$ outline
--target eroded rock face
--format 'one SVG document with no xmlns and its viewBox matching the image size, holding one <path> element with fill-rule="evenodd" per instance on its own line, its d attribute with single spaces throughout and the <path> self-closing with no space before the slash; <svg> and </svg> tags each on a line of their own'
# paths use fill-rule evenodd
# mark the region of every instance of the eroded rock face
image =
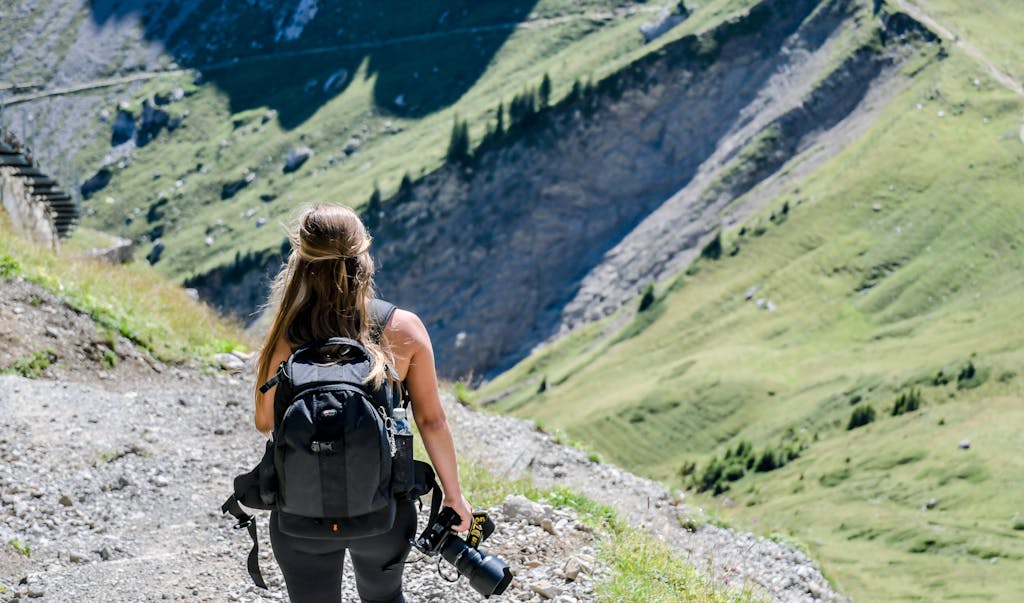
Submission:
<svg viewBox="0 0 1024 603">
<path fill-rule="evenodd" d="M 839 151 L 871 123 L 870 107 L 881 105 L 874 91 L 891 89 L 886 83 L 908 47 L 897 31 L 886 32 L 884 47 L 845 48 L 838 33 L 850 22 L 852 3 L 830 2 L 826 11 L 816 0 L 758 4 L 747 17 L 723 25 L 703 39 L 683 38 L 601 82 L 596 93 L 582 101 L 565 101 L 543 114 L 528 134 L 478 157 L 471 169 L 449 166 L 419 180 L 394 198 L 368 209 L 365 219 L 375 239 L 373 250 L 378 263 L 377 283 L 382 296 L 421 315 L 432 335 L 439 369 L 445 376 L 487 375 L 511 366 L 544 341 L 612 313 L 634 298 L 651 281 L 668 278 L 682 270 L 716 229 L 739 220 L 773 198 L 770 188 L 729 204 L 764 181 L 786 182 L 779 169 L 808 148 L 818 149 L 799 164 L 810 170 Z M 221 309 L 244 306 L 220 288 L 200 289 Z M 262 275 L 277 269 L 264 263 L 232 281 L 266 282 Z M 238 266 L 219 271 L 239 276 Z M 739 165 L 738 157 L 756 157 Z"/>
<path fill-rule="evenodd" d="M 470 173 L 452 167 L 419 181 L 403 199 L 382 203 L 380 223 L 372 227 L 379 266 L 378 285 L 384 296 L 421 314 L 434 337 L 439 368 L 449 377 L 506 369 L 543 341 L 611 313 L 635 297 L 649 281 L 667 278 L 684 268 L 724 219 L 722 212 L 730 202 L 777 172 L 786 161 L 818 142 L 836 153 L 845 143 L 829 141 L 828 131 L 855 113 L 888 66 L 899 61 L 885 51 L 858 51 L 838 66 L 827 61 L 848 18 L 839 2 L 836 10 L 814 12 L 819 2 L 804 1 L 760 4 L 747 19 L 723 26 L 707 41 L 685 38 L 616 76 L 589 115 L 583 110 L 557 110 L 548 124 L 526 140 L 483 157 Z M 757 145 L 766 131 L 777 132 L 762 160 L 738 167 L 733 161 L 745 147 Z M 735 216 L 757 206 L 730 207 Z"/>
</svg>

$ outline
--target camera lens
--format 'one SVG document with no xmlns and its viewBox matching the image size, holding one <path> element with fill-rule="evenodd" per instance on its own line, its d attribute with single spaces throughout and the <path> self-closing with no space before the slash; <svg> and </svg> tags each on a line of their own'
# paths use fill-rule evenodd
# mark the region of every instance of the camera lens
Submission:
<svg viewBox="0 0 1024 603">
<path fill-rule="evenodd" d="M 448 538 L 442 546 L 441 554 L 444 559 L 453 565 L 459 573 L 468 579 L 471 587 L 485 597 L 502 594 L 510 583 L 512 579 L 512 574 L 507 564 L 499 558 L 468 546 L 463 540 L 456 538 Z"/>
</svg>

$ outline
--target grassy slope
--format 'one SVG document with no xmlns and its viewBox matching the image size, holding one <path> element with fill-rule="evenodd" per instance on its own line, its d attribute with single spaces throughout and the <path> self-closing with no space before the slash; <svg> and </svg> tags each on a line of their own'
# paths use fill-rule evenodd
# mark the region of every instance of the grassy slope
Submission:
<svg viewBox="0 0 1024 603">
<path fill-rule="evenodd" d="M 929 15 L 977 48 L 998 67 L 1020 81 L 1024 81 L 1024 46 L 1020 32 L 1024 29 L 1024 12 L 1020 11 L 1021 4 L 1015 0 L 988 0 L 984 2 L 966 2 L 962 0 L 912 0 L 913 4 L 926 11 Z"/>
<path fill-rule="evenodd" d="M 81 258 L 82 251 L 105 240 L 105 236 L 82 228 L 56 252 L 33 245 L 14 231 L 5 213 L 0 212 L 0 279 L 24 278 L 45 288 L 79 311 L 88 314 L 103 328 L 118 332 L 163 360 L 179 362 L 245 347 L 252 344 L 239 325 L 228 323 L 206 305 L 192 300 L 182 288 L 167 281 L 165 277 L 147 265 L 138 263 L 115 267 L 101 261 Z"/>
<path fill-rule="evenodd" d="M 506 476 L 496 476 L 470 458 L 459 457 L 460 481 L 466 496 L 477 509 L 500 505 L 508 495 L 517 494 L 558 507 L 569 507 L 575 510 L 583 522 L 595 529 L 598 558 L 610 569 L 598 582 L 595 589 L 599 601 L 610 603 L 634 602 L 639 603 L 753 603 L 760 600 L 746 585 L 728 588 L 699 574 L 665 544 L 638 528 L 627 526 L 612 508 L 594 502 L 563 487 L 546 491 L 539 488 L 528 479 L 509 480 Z M 421 439 L 417 438 L 415 456 L 422 459 L 427 458 Z"/>
<path fill-rule="evenodd" d="M 572 16 L 552 23 L 522 24 L 505 41 L 481 77 L 452 106 L 417 119 L 405 119 L 374 101 L 377 76 L 369 73 L 366 61 L 359 66 L 347 88 L 293 130 L 283 129 L 276 120 L 261 124 L 262 108 L 231 115 L 229 99 L 213 85 L 200 86 L 190 98 L 171 106 L 171 112 L 189 111 L 183 127 L 134 152 L 127 169 L 117 170 L 113 182 L 85 205 L 96 214 L 85 223 L 148 243 L 150 229 L 165 222 L 164 240 L 169 248 L 157 268 L 179 279 L 230 262 L 236 253 L 277 247 L 284 236 L 277 223 L 286 219 L 298 204 L 317 201 L 338 201 L 358 206 L 366 201 L 377 182 L 386 196 L 395 190 L 405 172 L 415 177 L 442 164 L 454 115 L 469 121 L 474 139 L 479 139 L 501 100 L 506 104 L 518 91 L 538 85 L 545 73 L 551 74 L 554 100 L 569 91 L 573 81 L 602 75 L 673 39 L 713 25 L 753 4 L 753 0 L 713 0 L 694 13 L 691 19 L 654 44 L 642 46 L 638 26 L 653 18 L 652 13 L 623 14 L 607 20 L 588 17 L 596 11 L 631 3 L 593 0 L 574 7 L 561 0 L 544 0 L 534 8 L 538 17 L 568 15 Z M 285 151 L 299 145 L 309 145 L 318 153 L 295 174 L 281 174 Z M 228 201 L 220 201 L 221 184 L 241 177 L 248 169 L 256 173 L 256 181 Z M 136 103 L 150 94 L 190 82 L 184 75 L 148 82 L 134 97 Z M 401 56 L 431 57 L 448 42 L 439 40 L 408 44 Z M 97 166 L 107 149 L 108 140 L 99 140 L 80 157 L 84 165 Z M 294 69 L 294 62 L 260 63 L 261 76 L 273 79 L 274 69 Z M 352 57 L 341 53 L 317 56 L 317 62 L 347 64 Z M 346 158 L 342 146 L 353 135 L 364 141 L 357 152 Z M 165 196 L 164 218 L 147 219 L 148 208 Z M 286 89 L 283 102 L 306 103 L 311 102 L 300 92 Z M 268 204 L 258 199 L 267 193 L 278 197 Z M 258 218 L 268 218 L 266 227 L 256 228 Z M 197 172 L 197 163 L 210 170 L 209 175 Z M 203 243 L 208 235 L 215 240 L 209 248 Z"/>
<path fill-rule="evenodd" d="M 1024 215 L 1020 210 L 1024 176 L 1024 147 L 1016 135 L 1024 102 L 991 81 L 980 67 L 955 52 L 951 58 L 925 66 L 862 140 L 775 202 L 776 213 L 787 200 L 791 209 L 780 225 L 762 216 L 748 223 L 745 236 L 726 232 L 725 249 L 740 244 L 738 256 L 700 262 L 662 291 L 659 301 L 623 331 L 633 337 L 604 338 L 599 324 L 527 360 L 487 386 L 481 397 L 513 391 L 496 405 L 558 428 L 616 463 L 677 484 L 683 461 L 705 461 L 741 440 L 750 440 L 758 450 L 796 439 L 810 446 L 800 459 L 780 470 L 744 476 L 727 494 L 736 504 L 720 511 L 733 524 L 763 532 L 782 532 L 805 543 L 842 590 L 861 600 L 1019 600 L 1024 540 L 1014 526 L 1024 512 L 1024 464 L 1018 459 L 1024 415 L 1021 320 L 1024 316 Z M 972 358 L 988 379 L 975 389 L 930 385 L 937 370 L 955 374 Z M 923 409 L 900 417 L 889 416 L 895 396 L 911 385 L 922 387 Z M 878 410 L 879 420 L 866 428 L 846 431 L 854 397 Z M 777 311 L 758 310 L 756 299 L 771 300 Z M 934 497 L 939 505 L 925 512 L 921 506 Z M 961 438 L 972 442 L 969 452 L 957 448 Z M 753 286 L 760 287 L 750 302 L 744 295 Z"/>
</svg>

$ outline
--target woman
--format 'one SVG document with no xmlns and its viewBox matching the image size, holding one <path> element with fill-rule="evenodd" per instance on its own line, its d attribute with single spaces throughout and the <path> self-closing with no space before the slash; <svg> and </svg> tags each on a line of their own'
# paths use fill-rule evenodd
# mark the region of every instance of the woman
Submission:
<svg viewBox="0 0 1024 603">
<path fill-rule="evenodd" d="M 271 288 L 276 309 L 258 361 L 256 383 L 262 385 L 291 352 L 305 342 L 339 335 L 360 341 L 374 358 L 370 380 L 380 386 L 386 377 L 386 364 L 391 366 L 409 390 L 416 424 L 444 492 L 444 504 L 454 509 L 462 520 L 454 529 L 459 532 L 469 528 L 472 511 L 461 492 L 452 437 L 439 397 L 430 337 L 420 319 L 414 313 L 397 308 L 383 329 L 379 344 L 372 339 L 368 309 L 373 293 L 373 262 L 368 250 L 371 239 L 357 215 L 348 206 L 320 205 L 302 212 L 295 232 L 291 233 L 292 252 Z M 271 543 L 293 603 L 338 602 L 341 597 L 342 568 L 346 549 L 351 551 L 358 593 L 363 602 L 404 602 L 401 587 L 403 564 L 416 528 L 416 514 L 412 501 L 400 501 L 394 527 L 383 535 L 360 539 L 304 539 L 283 534 L 277 527 L 276 514 L 271 514 Z M 255 426 L 266 435 L 274 429 L 274 388 L 263 394 L 255 391 Z"/>
</svg>

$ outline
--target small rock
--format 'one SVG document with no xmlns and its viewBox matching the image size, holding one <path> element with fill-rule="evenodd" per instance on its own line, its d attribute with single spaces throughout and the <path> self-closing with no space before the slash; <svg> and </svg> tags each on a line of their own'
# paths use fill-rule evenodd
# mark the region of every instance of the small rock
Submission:
<svg viewBox="0 0 1024 603">
<path fill-rule="evenodd" d="M 70 507 L 74 505 L 73 499 L 66 493 L 61 495 L 58 502 L 63 506 Z"/>
<path fill-rule="evenodd" d="M 170 482 L 165 476 L 161 475 L 157 475 L 157 476 L 153 478 L 153 483 L 158 487 L 167 487 Z"/>
<path fill-rule="evenodd" d="M 971 445 L 969 440 L 964 439 L 966 440 L 961 440 L 959 443 L 959 448 L 964 449 L 969 449 Z"/>
<path fill-rule="evenodd" d="M 245 362 L 233 354 L 227 353 L 219 353 L 214 356 L 214 361 L 219 365 L 221 369 L 230 372 L 242 372 L 245 368 Z"/>
<path fill-rule="evenodd" d="M 542 580 L 531 584 L 530 589 L 545 599 L 553 599 L 562 593 L 562 589 L 552 584 L 546 580 Z"/>
<path fill-rule="evenodd" d="M 552 521 L 546 517 L 540 520 L 540 527 L 547 532 L 552 535 L 557 536 L 558 533 Z"/>
<path fill-rule="evenodd" d="M 578 556 L 572 556 L 564 563 L 561 569 L 562 573 L 567 580 L 575 581 L 580 574 L 592 574 L 592 569 L 591 564 L 586 563 L 583 559 Z"/>
<path fill-rule="evenodd" d="M 104 547 L 97 551 L 97 552 L 103 561 L 109 561 L 112 557 L 112 553 L 108 547 Z"/>
<path fill-rule="evenodd" d="M 521 495 L 511 495 L 505 499 L 502 509 L 504 516 L 511 521 L 522 520 L 534 525 L 540 525 L 541 521 L 545 518 L 544 508 L 539 504 Z"/>
<path fill-rule="evenodd" d="M 81 563 L 85 561 L 85 557 L 81 554 L 76 552 L 69 552 L 68 558 L 71 563 Z"/>
<path fill-rule="evenodd" d="M 926 509 L 932 509 L 936 507 L 939 503 L 940 502 L 937 498 L 933 498 L 929 500 L 924 505 Z"/>
</svg>

